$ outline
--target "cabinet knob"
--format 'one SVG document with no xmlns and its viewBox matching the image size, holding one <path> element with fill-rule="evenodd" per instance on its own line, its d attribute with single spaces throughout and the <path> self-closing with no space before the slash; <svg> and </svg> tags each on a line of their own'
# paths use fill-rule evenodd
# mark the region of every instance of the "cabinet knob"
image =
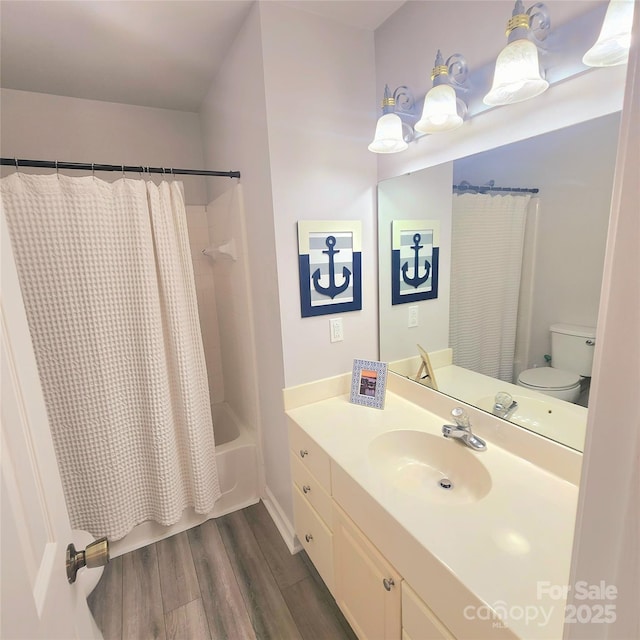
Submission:
<svg viewBox="0 0 640 640">
<path fill-rule="evenodd" d="M 305 449 L 301 449 L 300 452 L 300 456 L 303 458 L 308 455 L 308 451 Z"/>
<path fill-rule="evenodd" d="M 394 578 L 384 578 L 383 580 L 383 584 L 384 588 L 388 591 L 391 591 L 391 588 L 396 585 L 393 579 Z"/>
<path fill-rule="evenodd" d="M 306 494 L 310 492 L 311 491 L 311 487 L 308 485 L 304 485 L 303 488 L 303 492 Z"/>
<path fill-rule="evenodd" d="M 313 538 L 312 534 L 306 534 L 305 537 L 305 539 L 308 543 L 312 541 L 313 539 Z"/>
</svg>

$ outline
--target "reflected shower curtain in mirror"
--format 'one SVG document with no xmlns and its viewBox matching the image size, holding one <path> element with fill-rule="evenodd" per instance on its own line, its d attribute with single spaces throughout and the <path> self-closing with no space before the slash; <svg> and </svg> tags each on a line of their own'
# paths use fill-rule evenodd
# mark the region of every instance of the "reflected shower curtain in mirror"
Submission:
<svg viewBox="0 0 640 640">
<path fill-rule="evenodd" d="M 512 383 L 519 295 L 526 210 L 531 196 L 526 195 L 453 194 L 452 231 L 450 325 L 450 346 L 453 351 L 453 364 Z"/>
<path fill-rule="evenodd" d="M 3 212 L 7 219 L 72 527 L 117 540 L 146 519 L 168 526 L 178 521 L 184 509 L 190 506 L 202 514 L 211 511 L 219 492 L 209 396 L 182 193 L 177 183 L 156 184 L 124 178 L 110 184 L 92 177 L 40 176 L 16 173 L 1 180 Z"/>
</svg>

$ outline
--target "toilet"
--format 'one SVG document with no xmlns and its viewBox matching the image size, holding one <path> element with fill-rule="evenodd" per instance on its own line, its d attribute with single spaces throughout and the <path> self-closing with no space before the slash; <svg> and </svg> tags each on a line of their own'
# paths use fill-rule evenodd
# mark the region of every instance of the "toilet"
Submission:
<svg viewBox="0 0 640 640">
<path fill-rule="evenodd" d="M 551 366 L 528 369 L 520 373 L 517 380 L 517 385 L 523 387 L 570 402 L 575 403 L 580 396 L 582 379 L 591 376 L 595 338 L 595 328 L 566 324 L 555 324 L 550 326 L 551 336 Z"/>
</svg>

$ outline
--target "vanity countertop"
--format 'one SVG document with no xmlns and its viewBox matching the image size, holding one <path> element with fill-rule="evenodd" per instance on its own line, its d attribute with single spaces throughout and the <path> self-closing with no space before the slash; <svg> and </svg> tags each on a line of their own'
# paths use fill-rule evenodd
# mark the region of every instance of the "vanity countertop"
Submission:
<svg viewBox="0 0 640 640">
<path fill-rule="evenodd" d="M 554 600 L 539 592 L 545 585 L 562 586 L 568 582 L 578 490 L 576 485 L 486 439 L 487 450 L 479 452 L 468 449 L 468 453 L 484 464 L 491 477 L 491 490 L 479 500 L 465 503 L 436 502 L 394 487 L 369 459 L 368 448 L 377 436 L 392 430 L 417 430 L 442 438 L 441 427 L 447 420 L 388 390 L 384 411 L 350 403 L 347 395 L 338 395 L 288 409 L 286 414 L 309 435 L 355 483 L 461 583 L 481 601 L 496 610 L 507 612 L 509 628 L 521 638 L 561 638 L 564 619 L 564 599 Z M 382 550 L 403 574 L 402 560 L 393 558 L 393 549 Z M 526 611 L 538 618 L 528 623 L 519 616 Z M 459 441 L 448 440 L 450 447 L 466 446 Z"/>
</svg>

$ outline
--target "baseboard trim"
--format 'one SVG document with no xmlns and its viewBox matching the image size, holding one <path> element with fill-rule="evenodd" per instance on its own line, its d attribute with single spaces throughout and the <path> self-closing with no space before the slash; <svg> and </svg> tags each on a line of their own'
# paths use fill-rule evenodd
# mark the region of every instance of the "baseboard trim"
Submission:
<svg viewBox="0 0 640 640">
<path fill-rule="evenodd" d="M 297 539 L 292 523 L 288 519 L 279 503 L 267 486 L 264 490 L 263 502 L 267 510 L 289 550 L 291 554 L 295 554 L 304 549 Z"/>
</svg>

